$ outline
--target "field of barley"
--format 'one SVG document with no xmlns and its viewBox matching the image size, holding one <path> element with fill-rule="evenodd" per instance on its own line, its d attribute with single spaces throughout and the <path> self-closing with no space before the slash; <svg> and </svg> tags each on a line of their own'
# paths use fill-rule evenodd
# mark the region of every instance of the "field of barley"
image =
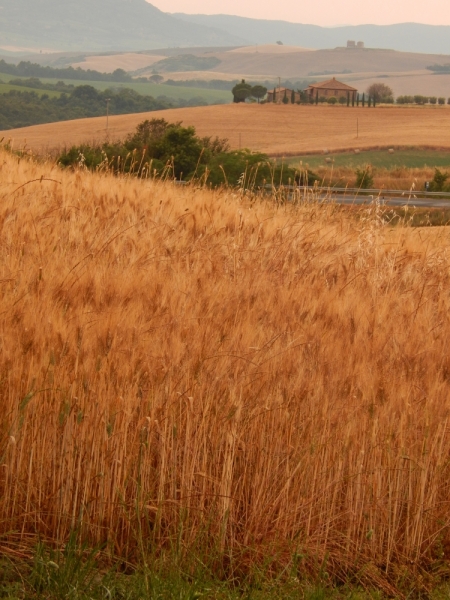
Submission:
<svg viewBox="0 0 450 600">
<path fill-rule="evenodd" d="M 402 596 L 402 586 L 411 582 L 426 593 L 438 575 L 447 576 L 450 553 L 450 364 L 449 229 L 390 228 L 381 220 L 377 207 L 354 213 L 312 201 L 289 207 L 234 191 L 178 187 L 168 183 L 80 171 L 64 173 L 51 163 L 35 163 L 4 152 L 0 153 L 0 377 L 0 553 L 26 557 L 39 538 L 51 545 L 64 545 L 74 529 L 80 538 L 125 561 L 175 548 L 180 561 L 200 550 L 209 568 L 236 578 L 259 564 L 275 575 L 326 576 L 334 583 L 350 580 Z"/>
<path fill-rule="evenodd" d="M 232 147 L 236 149 L 240 147 L 275 155 L 313 153 L 329 150 L 399 146 L 425 146 L 450 149 L 450 108 L 446 106 L 407 108 L 397 106 L 373 108 L 330 106 L 317 106 L 237 104 L 228 105 L 175 109 L 128 115 L 114 116 L 109 117 L 109 131 L 106 131 L 106 118 L 95 118 L 42 125 L 0 132 L 7 139 L 12 139 L 16 148 L 26 147 L 35 152 L 44 153 L 62 149 L 67 146 L 88 142 L 102 142 L 108 139 L 121 139 L 133 131 L 143 119 L 163 118 L 171 122 L 182 122 L 184 126 L 193 125 L 201 136 L 216 136 L 228 138 Z"/>
</svg>

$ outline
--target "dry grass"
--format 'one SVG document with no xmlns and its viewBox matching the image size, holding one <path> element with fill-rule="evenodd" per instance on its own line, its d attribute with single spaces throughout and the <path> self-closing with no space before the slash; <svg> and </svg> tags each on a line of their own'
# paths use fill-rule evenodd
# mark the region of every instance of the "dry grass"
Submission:
<svg viewBox="0 0 450 600">
<path fill-rule="evenodd" d="M 92 542 L 106 542 L 111 551 L 129 560 L 151 544 L 162 547 L 175 535 L 181 556 L 199 540 L 237 570 L 275 551 L 274 568 L 300 560 L 299 571 L 329 573 L 341 580 L 352 573 L 357 580 L 374 582 L 391 592 L 409 577 L 420 576 L 425 588 L 427 567 L 443 568 L 450 555 L 449 512 L 450 320 L 448 230 L 384 229 L 375 213 L 362 213 L 357 221 L 331 206 L 278 207 L 229 192 L 204 190 L 83 172 L 65 173 L 48 164 L 38 165 L 1 153 L 1 307 L 0 536 L 2 549 L 26 549 L 38 535 L 61 544 L 75 526 Z"/>
<path fill-rule="evenodd" d="M 116 69 L 120 68 L 129 71 L 137 70 L 151 65 L 166 57 L 159 55 L 151 55 L 140 53 L 119 53 L 121 54 L 99 55 L 92 55 L 86 56 L 84 61 L 71 63 L 74 68 L 91 69 L 104 73 L 111 73 Z"/>
<path fill-rule="evenodd" d="M 425 140 L 430 147 L 450 148 L 449 112 L 447 107 L 436 107 L 400 108 L 396 107 L 356 108 L 335 106 L 259 105 L 229 104 L 231 105 L 176 109 L 110 117 L 109 138 L 113 139 L 124 138 L 144 119 L 163 118 L 171 122 L 183 121 L 184 126 L 194 125 L 199 136 L 210 135 L 228 138 L 233 149 L 241 146 L 275 155 L 313 153 L 329 150 L 399 146 L 423 146 Z M 106 118 L 92 118 L 30 127 L 2 132 L 5 137 L 13 139 L 15 147 L 21 147 L 25 144 L 35 152 L 44 152 L 84 142 L 101 141 L 106 139 Z M 356 138 L 357 119 L 359 123 L 359 139 Z"/>
<path fill-rule="evenodd" d="M 447 100 L 450 94 L 450 74 L 434 75 L 428 71 L 419 71 L 415 73 L 388 74 L 390 76 L 381 80 L 393 90 L 396 97 L 403 95 L 414 95 L 418 94 L 426 96 L 430 96 L 443 97 Z M 380 83 L 379 74 L 369 74 L 366 76 L 348 76 L 346 82 L 362 91 L 366 91 L 374 83 Z"/>
<path fill-rule="evenodd" d="M 371 170 L 374 181 L 374 189 L 412 191 L 416 190 L 423 191 L 424 187 L 426 181 L 431 182 L 435 174 L 435 169 L 431 167 L 416 168 L 398 167 L 391 169 L 377 167 Z M 345 187 L 354 187 L 356 183 L 355 167 L 328 167 L 324 166 L 315 170 L 320 177 L 324 185 L 328 186 Z M 446 172 L 446 168 L 441 170 Z"/>
</svg>

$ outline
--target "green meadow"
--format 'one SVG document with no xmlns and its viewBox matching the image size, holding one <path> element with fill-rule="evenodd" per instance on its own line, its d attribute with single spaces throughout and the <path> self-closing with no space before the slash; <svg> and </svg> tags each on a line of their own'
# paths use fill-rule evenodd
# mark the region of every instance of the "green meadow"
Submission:
<svg viewBox="0 0 450 600">
<path fill-rule="evenodd" d="M 369 163 L 374 167 L 379 168 L 393 169 L 402 167 L 411 168 L 415 168 L 436 167 L 441 168 L 450 166 L 450 151 L 437 151 L 425 149 L 413 149 L 395 150 L 392 154 L 388 152 L 388 149 L 380 150 L 361 150 L 357 155 L 353 152 L 349 152 L 309 155 L 300 155 L 292 157 L 287 157 L 283 160 L 291 166 L 297 167 L 301 161 L 303 165 L 308 165 L 312 169 L 327 165 L 329 166 L 330 162 L 336 167 L 341 167 L 356 168 Z"/>
</svg>

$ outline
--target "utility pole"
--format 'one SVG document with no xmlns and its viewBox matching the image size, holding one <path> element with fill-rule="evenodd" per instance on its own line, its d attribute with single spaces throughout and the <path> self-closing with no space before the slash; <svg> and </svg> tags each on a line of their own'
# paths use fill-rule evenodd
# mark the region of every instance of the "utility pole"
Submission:
<svg viewBox="0 0 450 600">
<path fill-rule="evenodd" d="M 111 99 L 110 98 L 106 98 L 106 129 L 107 133 L 109 129 L 109 103 Z"/>
</svg>

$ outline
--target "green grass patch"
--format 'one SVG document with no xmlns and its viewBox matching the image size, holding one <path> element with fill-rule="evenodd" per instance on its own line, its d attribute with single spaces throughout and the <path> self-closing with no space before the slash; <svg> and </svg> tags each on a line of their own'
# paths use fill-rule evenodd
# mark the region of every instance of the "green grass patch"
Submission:
<svg viewBox="0 0 450 600">
<path fill-rule="evenodd" d="M 0 83 L 0 94 L 4 94 L 14 90 L 21 92 L 34 92 L 40 97 L 47 94 L 50 98 L 61 96 L 61 92 L 52 90 L 40 89 L 25 87 L 21 86 L 11 85 L 5 82 L 6 83 Z M 4 81 L 6 80 L 2 77 L 0 77 Z"/>
<path fill-rule="evenodd" d="M 393 169 L 402 167 L 411 168 L 438 167 L 450 167 L 450 151 L 438 151 L 419 149 L 396 150 L 393 154 L 390 154 L 387 149 L 382 150 L 362 150 L 357 154 L 350 152 L 310 155 L 300 155 L 293 157 L 285 157 L 285 162 L 294 167 L 298 167 L 300 160 L 304 165 L 308 164 L 310 168 L 315 169 L 321 166 L 331 166 L 326 162 L 326 158 L 331 159 L 334 167 L 347 167 L 353 169 L 360 167 L 368 163 L 377 168 Z"/>
<path fill-rule="evenodd" d="M 120 83 L 103 81 L 77 80 L 63 79 L 39 78 L 42 83 L 54 84 L 58 81 L 62 81 L 67 85 L 71 84 L 75 86 L 89 85 L 100 91 L 108 89 L 119 89 L 126 88 L 131 89 L 142 95 L 149 95 L 154 97 L 163 96 L 176 100 L 180 99 L 185 101 L 189 101 L 193 98 L 203 98 L 208 104 L 225 103 L 231 102 L 232 98 L 231 91 L 190 87 L 174 86 L 162 84 L 135 82 Z M 0 73 L 0 79 L 6 83 L 13 79 L 17 79 L 16 75 L 11 75 Z M 39 93 L 50 93 L 39 89 Z M 14 87 L 13 89 L 27 90 L 25 88 L 19 88 Z"/>
</svg>

